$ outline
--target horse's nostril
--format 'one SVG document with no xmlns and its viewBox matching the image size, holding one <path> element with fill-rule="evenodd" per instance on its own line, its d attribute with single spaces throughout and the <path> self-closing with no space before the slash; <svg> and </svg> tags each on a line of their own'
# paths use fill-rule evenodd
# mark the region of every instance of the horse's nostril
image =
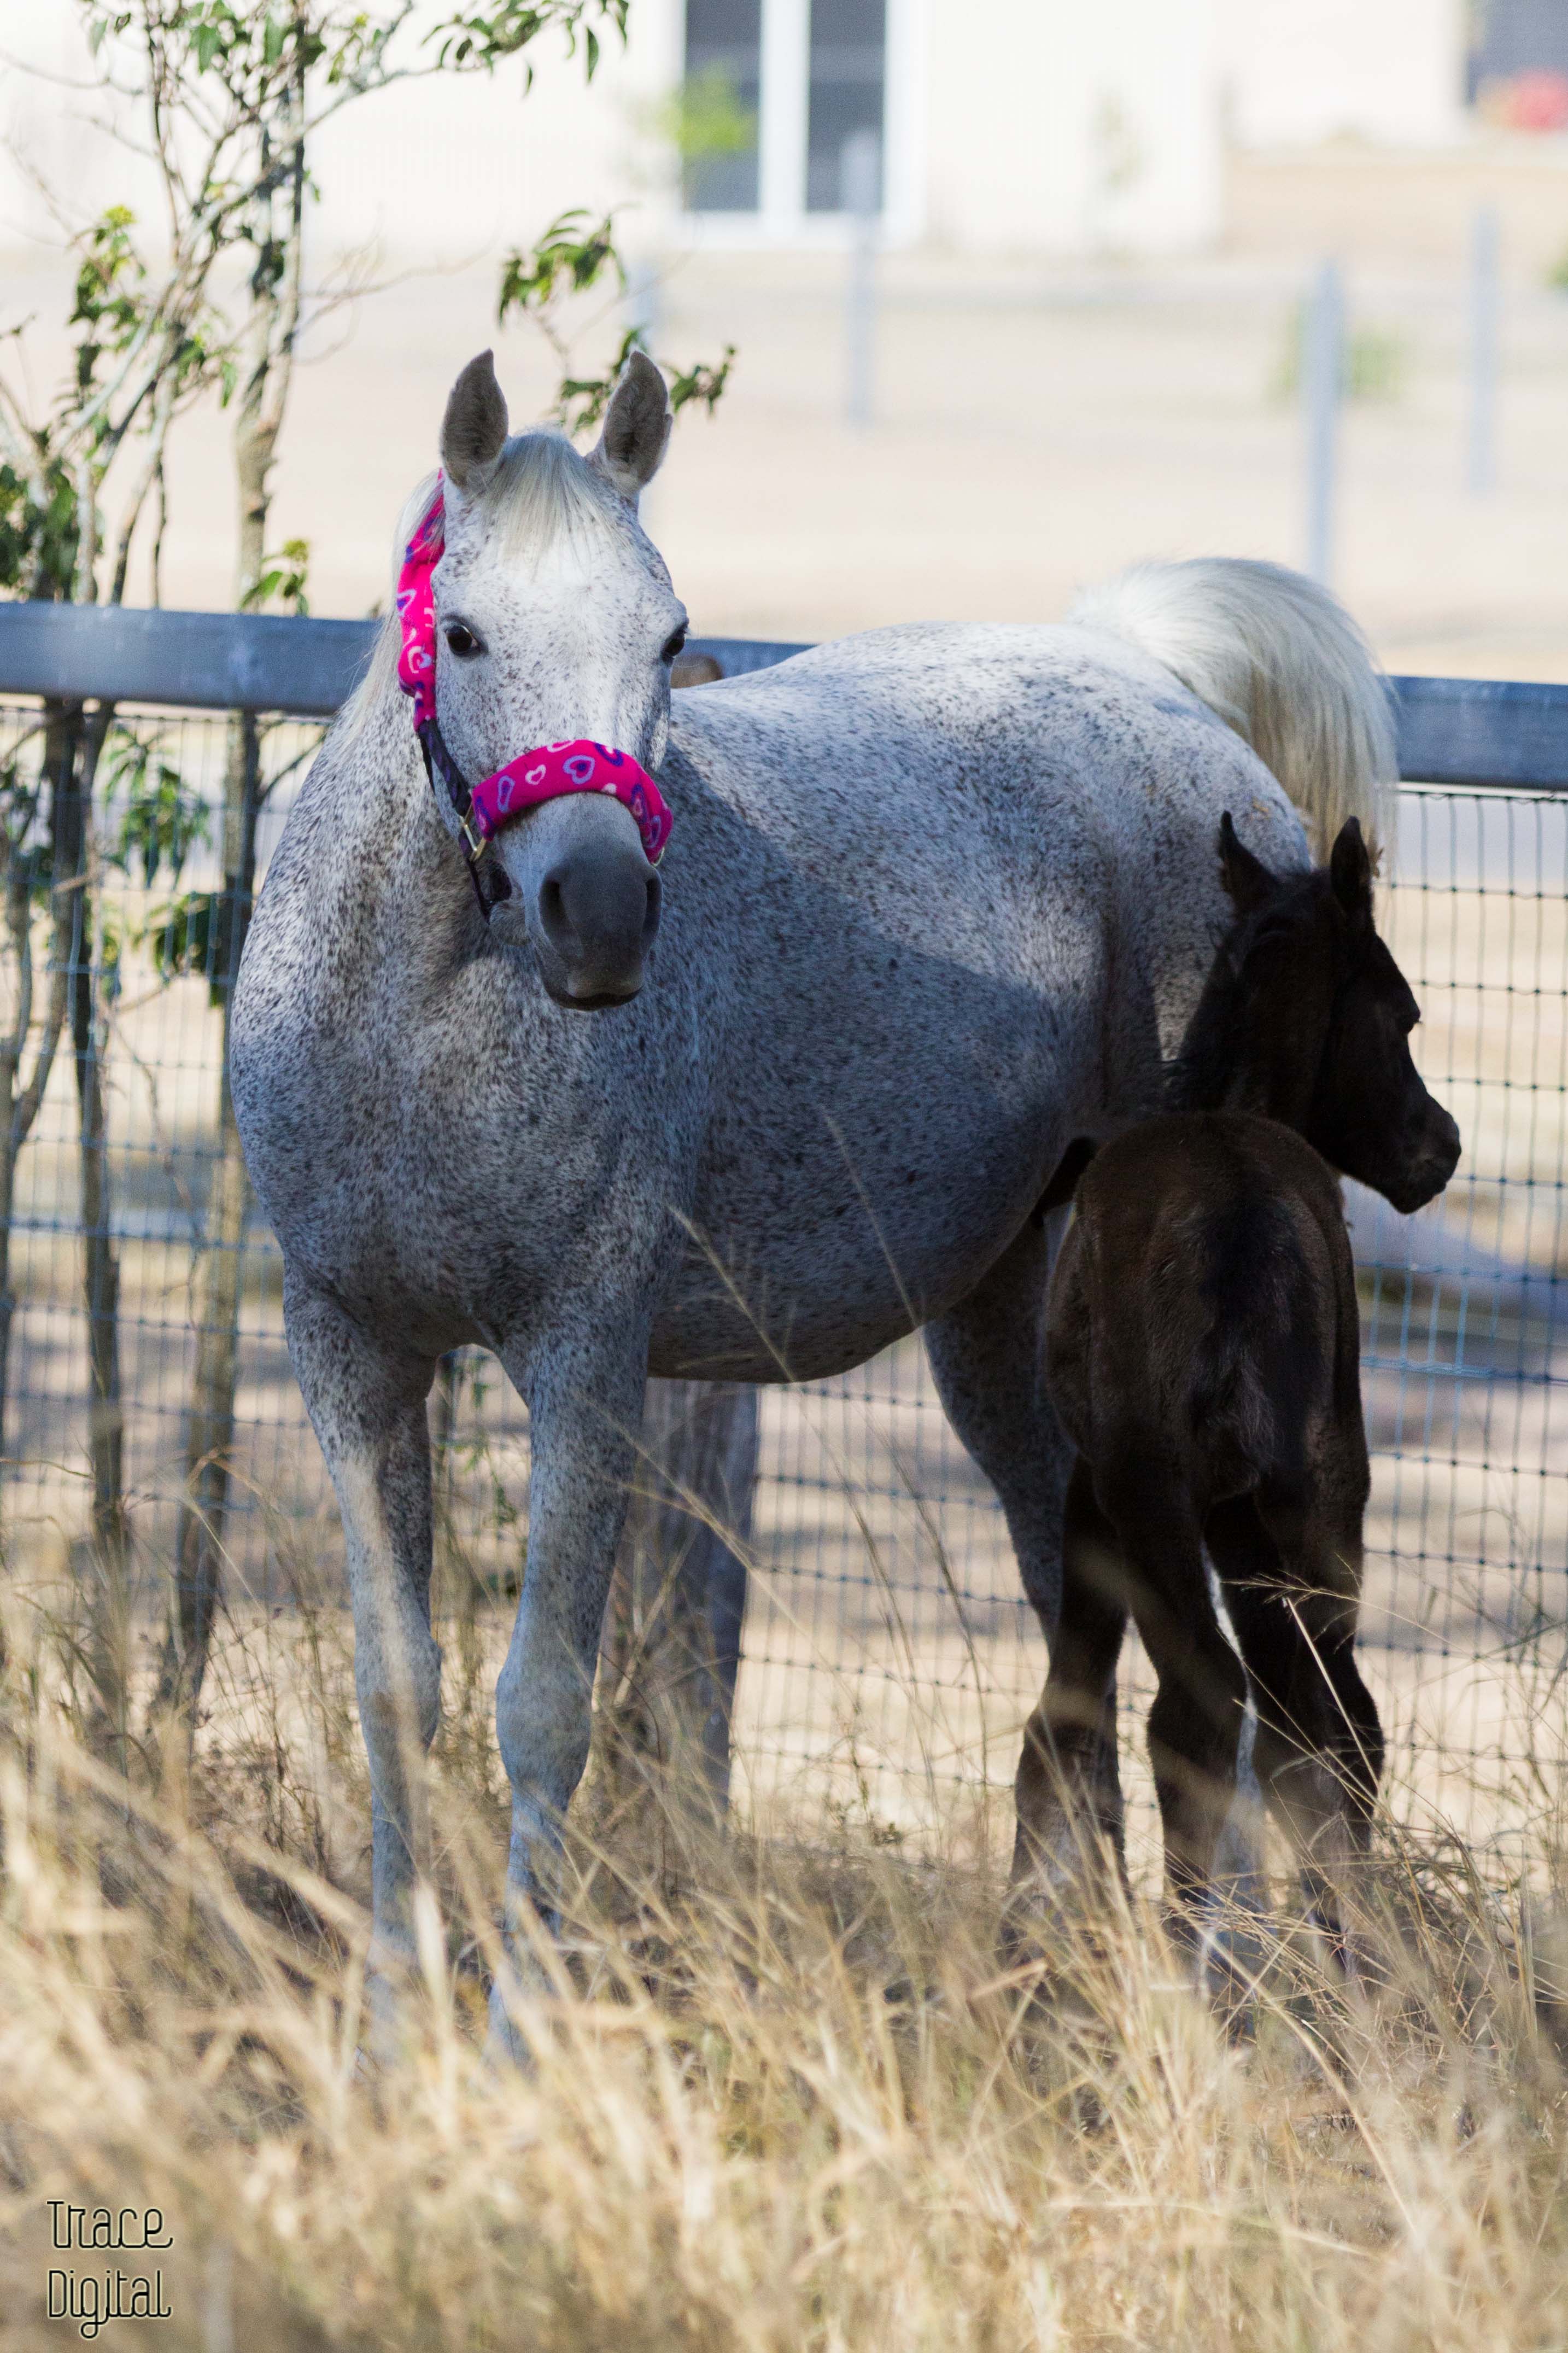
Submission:
<svg viewBox="0 0 1568 2353">
<path fill-rule="evenodd" d="M 647 879 L 646 905 L 641 941 L 645 949 L 652 944 L 659 925 L 661 908 L 661 887 L 658 875 L 650 873 Z"/>
<path fill-rule="evenodd" d="M 568 928 L 563 884 L 557 875 L 552 874 L 545 878 L 540 889 L 539 902 L 541 919 L 547 933 L 553 937 L 558 936 Z"/>
</svg>

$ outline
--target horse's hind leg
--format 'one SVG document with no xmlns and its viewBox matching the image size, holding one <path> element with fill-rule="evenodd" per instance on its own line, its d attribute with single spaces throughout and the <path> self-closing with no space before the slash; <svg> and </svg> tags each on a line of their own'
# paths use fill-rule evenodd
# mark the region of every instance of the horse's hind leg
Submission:
<svg viewBox="0 0 1568 2353">
<path fill-rule="evenodd" d="M 370 1985 L 374 2041 L 384 2051 L 395 2039 L 398 1994 L 416 1961 L 411 1895 L 416 1873 L 426 1867 L 427 1835 L 424 1765 L 437 1721 L 441 1654 L 430 1629 L 431 1495 L 426 1402 L 435 1360 L 405 1354 L 366 1332 L 328 1298 L 290 1273 L 285 1280 L 284 1303 L 290 1356 L 339 1501 L 345 1534 L 354 1632 L 355 1688 L 372 1783 L 374 1939 Z"/>
<path fill-rule="evenodd" d="M 1213 1904 L 1216 1852 L 1235 1795 L 1237 1755 L 1247 1693 L 1246 1671 L 1220 1625 L 1212 1597 L 1198 1523 L 1181 1479 L 1154 1446 L 1128 1441 L 1097 1476 L 1097 1492 L 1124 1546 L 1132 1612 L 1159 1684 L 1148 1723 L 1149 1751 L 1161 1812 L 1173 1926 L 1180 1936 L 1198 1933 Z"/>
<path fill-rule="evenodd" d="M 1128 1616 L 1126 1568 L 1119 1539 L 1097 1503 L 1089 1466 L 1079 1458 L 1070 1476 L 1064 1516 L 1061 1609 L 1051 1644 L 1049 1671 L 1041 1701 L 1028 1723 L 1016 1783 L 1017 1823 L 1012 1879 L 1016 1899 L 1026 1903 L 1092 1874 L 1108 1842 L 1120 1865 L 1122 1848 L 1122 1807 L 1115 1752 L 1115 1675 Z"/>
<path fill-rule="evenodd" d="M 1379 1714 L 1353 1658 L 1362 1568 L 1362 1505 L 1353 1482 L 1342 1509 L 1313 1507 L 1292 1487 L 1271 1485 L 1258 1496 L 1221 1506 L 1210 1518 L 1208 1538 L 1252 1685 L 1258 1716 L 1255 1757 L 1262 1788 L 1300 1853 L 1311 1909 L 1338 1944 L 1342 1935 L 1334 1881 L 1365 1853 L 1384 1757 Z"/>
<path fill-rule="evenodd" d="M 1064 1511 L 1074 1454 L 1047 1393 L 1043 1364 L 1043 1328 L 1050 1261 L 1047 1232 L 1032 1222 L 962 1306 L 925 1326 L 928 1356 L 942 1400 L 957 1436 L 994 1488 L 1002 1504 L 1024 1588 L 1054 1654 L 1062 1607 Z M 1120 1834 L 1121 1802 L 1117 1762 L 1113 1655 L 1097 1711 L 1099 1737 L 1079 1758 L 1079 1779 L 1095 1817 Z M 1020 1797 L 1030 1804 L 1037 1783 L 1029 1767 L 1039 1744 L 1032 1725 L 1020 1769 Z M 1026 1830 L 1021 1817 L 1014 1875 L 1029 1867 Z"/>
</svg>

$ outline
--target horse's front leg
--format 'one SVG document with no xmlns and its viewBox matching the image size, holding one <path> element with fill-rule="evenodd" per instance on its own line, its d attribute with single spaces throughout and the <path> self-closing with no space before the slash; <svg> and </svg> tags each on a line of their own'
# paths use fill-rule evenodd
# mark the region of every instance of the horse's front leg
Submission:
<svg viewBox="0 0 1568 2353">
<path fill-rule="evenodd" d="M 356 1694 L 372 1782 L 374 1939 L 370 1979 L 373 2048 L 386 2056 L 395 2041 L 398 2000 L 416 1961 L 412 1889 L 428 1857 L 426 1757 L 437 1724 L 441 1655 L 430 1628 L 431 1489 L 426 1402 L 435 1360 L 408 1353 L 365 1330 L 320 1291 L 290 1274 L 285 1282 L 285 1315 L 291 1359 L 332 1481 L 344 1526 L 354 1631 Z"/>
<path fill-rule="evenodd" d="M 513 1634 L 497 1686 L 498 1740 L 513 1796 L 504 1939 L 519 1983 L 538 1982 L 528 1943 L 531 1922 L 556 1926 L 560 1850 L 566 1807 L 584 1773 L 590 1747 L 592 1695 L 605 1604 L 635 1468 L 647 1374 L 647 1333 L 639 1329 L 605 1343 L 557 1344 L 514 1365 L 507 1349 L 501 1358 L 530 1407 L 532 1458 L 526 1571 Z M 524 2050 L 500 1979 L 489 2001 L 491 2052 L 519 2058 Z"/>
</svg>

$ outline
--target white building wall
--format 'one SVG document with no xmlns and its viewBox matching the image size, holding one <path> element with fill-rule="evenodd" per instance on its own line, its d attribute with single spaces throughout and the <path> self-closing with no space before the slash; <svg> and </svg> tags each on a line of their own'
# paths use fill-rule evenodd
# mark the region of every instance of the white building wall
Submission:
<svg viewBox="0 0 1568 2353">
<path fill-rule="evenodd" d="M 1465 0 L 975 0 L 960 9 L 931 0 L 889 0 L 887 235 L 893 244 L 931 239 L 972 252 L 1163 252 L 1198 249 L 1219 231 L 1224 116 L 1245 144 L 1304 144 L 1344 132 L 1417 146 L 1452 138 L 1461 127 Z M 620 209 L 619 232 L 632 252 L 678 240 L 784 246 L 837 242 L 843 224 L 804 215 L 804 56 L 810 0 L 764 0 L 764 47 L 784 78 L 763 101 L 763 213 L 750 219 L 680 221 L 670 156 L 660 152 L 657 106 L 681 74 L 684 0 L 634 0 L 628 48 L 608 40 L 593 86 L 554 35 L 541 40 L 527 100 L 515 63 L 494 77 L 415 82 L 356 104 L 321 137 L 311 241 L 318 259 L 369 247 L 389 266 L 457 262 L 532 238 L 565 206 Z M 151 221 L 157 203 L 144 171 L 89 127 L 97 99 L 12 71 L 5 78 L 0 122 L 79 223 L 126 193 Z M 12 14 L 11 45 L 82 83 L 89 79 L 76 0 L 31 0 Z M 25 171 L 0 153 L 0 244 L 58 243 L 63 230 Z"/>
<path fill-rule="evenodd" d="M 982 11 L 942 11 L 933 26 L 930 69 L 928 222 L 932 237 L 963 248 L 1067 252 L 1181 250 L 1201 245 L 1218 232 L 1221 197 L 1219 89 L 1214 0 L 1100 0 L 1090 9 L 1073 0 L 989 0 Z"/>
<path fill-rule="evenodd" d="M 1464 124 L 1467 0 L 1223 0 L 1221 37 L 1231 135 L 1247 146 L 1307 145 L 1349 134 L 1382 143 L 1419 147 L 1445 143 L 1458 135 Z"/>
<path fill-rule="evenodd" d="M 1212 237 L 1219 224 L 1219 121 L 1211 0 L 996 0 L 960 12 L 928 0 L 889 0 L 886 236 L 905 246 L 927 237 L 976 251 L 1183 250 Z M 357 102 L 320 135 L 310 237 L 318 260 L 368 248 L 387 266 L 449 263 L 530 241 L 565 206 L 619 210 L 619 232 L 630 251 L 676 241 L 788 247 L 841 242 L 843 223 L 804 214 L 805 64 L 809 0 L 764 0 L 763 49 L 775 72 L 763 102 L 761 214 L 683 223 L 675 202 L 673 163 L 658 140 L 658 104 L 682 71 L 684 0 L 635 0 L 627 48 L 608 40 L 593 85 L 553 35 L 534 50 L 535 85 L 525 101 L 516 64 L 495 76 L 421 79 Z M 156 192 L 132 162 L 83 125 L 96 101 L 13 73 L 5 79 L 5 125 L 79 224 L 126 192 L 149 221 L 156 219 Z M 85 83 L 89 75 L 75 0 L 29 0 L 26 42 L 39 62 Z M 62 229 L 23 172 L 0 154 L 0 242 L 58 241 Z"/>
<path fill-rule="evenodd" d="M 340 250 L 376 243 L 395 259 L 458 261 L 508 246 L 531 244 L 560 210 L 575 206 L 597 214 L 615 208 L 628 248 L 657 239 L 671 210 L 669 165 L 657 134 L 657 105 L 679 75 L 679 8 L 668 0 L 645 0 L 631 11 L 632 37 L 626 49 L 607 37 L 592 83 L 557 36 L 542 37 L 535 52 L 533 87 L 524 97 L 519 66 L 504 67 L 492 79 L 447 77 L 401 86 L 360 102 L 320 134 L 315 168 L 324 195 L 314 234 L 319 245 Z"/>
</svg>

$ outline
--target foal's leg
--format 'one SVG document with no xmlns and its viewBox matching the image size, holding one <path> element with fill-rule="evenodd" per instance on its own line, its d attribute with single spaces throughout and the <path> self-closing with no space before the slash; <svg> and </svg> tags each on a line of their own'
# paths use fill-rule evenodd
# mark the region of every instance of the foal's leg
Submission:
<svg viewBox="0 0 1568 2353">
<path fill-rule="evenodd" d="M 1025 1590 L 1054 1652 L 1063 1600 L 1062 1570 L 1064 1510 L 1074 1454 L 1047 1393 L 1043 1366 L 1043 1324 L 1051 1257 L 1046 1231 L 1031 1222 L 973 1293 L 958 1308 L 925 1326 L 928 1357 L 942 1400 L 957 1436 L 995 1489 L 1003 1506 Z M 1100 1738 L 1078 1761 L 1082 1783 L 1096 1818 L 1120 1826 L 1121 1803 L 1117 1758 L 1113 1657 L 1097 1710 Z M 1019 1786 L 1022 1794 L 1033 1734 L 1026 1738 Z M 1016 1878 L 1023 1852 L 1023 1823 L 1014 1862 Z"/>
<path fill-rule="evenodd" d="M 426 1866 L 427 1831 L 424 1764 L 437 1722 L 441 1653 L 430 1632 L 431 1497 L 426 1401 L 435 1360 L 407 1354 L 366 1332 L 324 1294 L 289 1274 L 283 1297 L 290 1356 L 333 1483 L 344 1526 L 355 1642 L 355 1684 L 372 1782 L 374 1943 L 371 1962 L 373 2039 L 384 2051 L 395 2034 L 397 1991 L 416 1958 L 411 1901 L 415 1874 Z"/>
<path fill-rule="evenodd" d="M 1305 1501 L 1293 1482 L 1225 1506 L 1211 1516 L 1208 1537 L 1252 1683 L 1258 1715 L 1256 1759 L 1262 1787 L 1301 1857 L 1306 1889 L 1315 1915 L 1338 1943 L 1342 1933 L 1334 1881 L 1343 1868 L 1365 1854 L 1384 1758 L 1384 1739 L 1375 1704 L 1360 1674 L 1353 1653 L 1362 1574 L 1362 1508 L 1353 1493 L 1341 1507 Z"/>
<path fill-rule="evenodd" d="M 1213 1602 L 1197 1519 L 1183 1482 L 1154 1449 L 1132 1446 L 1097 1478 L 1097 1491 L 1123 1543 L 1129 1569 L 1129 1595 L 1138 1629 L 1158 1679 L 1158 1693 L 1148 1721 L 1149 1749 L 1163 1829 L 1167 1888 L 1178 1933 L 1194 1931 L 1213 1897 L 1216 1851 L 1235 1794 L 1237 1753 L 1247 1694 L 1247 1672 L 1220 1624 Z"/>
<path fill-rule="evenodd" d="M 1128 1616 L 1126 1566 L 1119 1539 L 1095 1497 L 1092 1472 L 1079 1457 L 1069 1480 L 1064 1519 L 1061 1604 L 1043 1697 L 1027 1725 L 1016 1784 L 1017 1824 L 1012 1878 L 1015 1891 L 1053 1893 L 1095 1868 L 1099 1840 L 1108 1840 L 1120 1862 L 1122 1847 L 1122 1810 L 1115 1755 L 1115 1675 Z"/>
<path fill-rule="evenodd" d="M 509 1954 L 523 1982 L 536 1981 L 524 1926 L 532 1917 L 553 1928 L 557 1916 L 557 1870 L 565 1811 L 586 1763 L 590 1744 L 592 1692 L 616 1549 L 626 1510 L 646 1384 L 647 1336 L 623 1331 L 613 1343 L 560 1340 L 530 1358 L 503 1348 L 502 1362 L 530 1407 L 532 1465 L 526 1571 L 513 1633 L 497 1686 L 498 1739 L 513 1796 L 504 1933 Z M 522 2046 L 499 1979 L 489 2000 L 491 2052 L 521 2058 Z"/>
</svg>

